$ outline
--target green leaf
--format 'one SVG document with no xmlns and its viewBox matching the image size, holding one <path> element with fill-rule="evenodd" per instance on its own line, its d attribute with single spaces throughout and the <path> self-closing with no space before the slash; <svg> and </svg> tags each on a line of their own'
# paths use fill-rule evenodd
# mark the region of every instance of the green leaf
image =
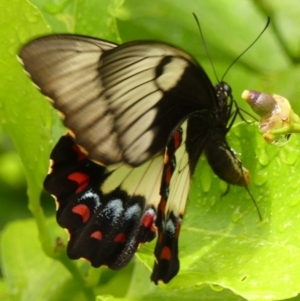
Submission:
<svg viewBox="0 0 300 301">
<path fill-rule="evenodd" d="M 38 235 L 34 220 L 28 220 L 11 223 L 3 232 L 1 239 L 1 255 L 4 278 L 10 294 L 14 300 L 41 300 L 45 301 L 50 300 L 66 300 L 66 295 L 68 300 L 86 300 L 83 295 L 81 286 L 72 279 L 72 275 L 67 271 L 61 263 L 46 256 L 41 249 L 37 239 Z M 51 225 L 54 225 L 54 220 L 52 220 Z"/>
<path fill-rule="evenodd" d="M 0 35 L 2 43 L 0 47 L 0 121 L 12 140 L 23 162 L 31 198 L 30 207 L 39 225 L 40 235 L 48 254 L 53 255 L 55 237 L 62 237 L 56 226 L 47 224 L 40 210 L 39 195 L 48 164 L 49 153 L 53 144 L 63 131 L 52 108 L 31 84 L 16 59 L 16 55 L 23 44 L 34 37 L 51 32 L 73 32 L 101 37 L 114 41 L 119 41 L 118 28 L 123 41 L 145 38 L 159 39 L 181 47 L 195 56 L 208 72 L 211 78 L 215 79 L 191 12 L 196 12 L 202 26 L 206 43 L 219 77 L 235 58 L 254 40 L 265 25 L 267 8 L 272 10 L 272 21 L 280 30 L 268 29 L 256 44 L 234 64 L 225 78 L 233 88 L 234 94 L 241 106 L 247 107 L 239 97 L 243 90 L 252 89 L 283 95 L 289 99 L 297 112 L 296 96 L 299 92 L 299 67 L 295 62 L 300 5 L 294 2 L 292 8 L 278 0 L 270 1 L 268 8 L 260 6 L 267 1 L 201 1 L 158 0 L 145 2 L 133 0 L 126 1 L 121 10 L 122 1 L 72 1 L 11 0 L 0 3 Z M 89 283 L 100 298 L 139 300 L 244 300 L 270 300 L 290 298 L 299 292 L 299 205 L 299 139 L 295 136 L 283 149 L 266 145 L 254 125 L 244 124 L 232 129 L 229 137 L 231 146 L 241 155 L 241 159 L 252 175 L 252 183 L 249 187 L 265 219 L 261 223 L 251 199 L 243 188 L 233 186 L 225 196 L 221 196 L 226 190 L 227 186 L 213 175 L 205 160 L 201 159 L 195 175 L 180 239 L 181 271 L 170 284 L 157 287 L 150 283 L 149 277 L 153 264 L 153 243 L 143 246 L 137 255 L 148 268 L 136 261 L 124 270 L 114 273 L 102 269 Z M 13 299 L 32 300 L 82 300 L 93 299 L 78 278 L 87 274 L 87 266 L 77 262 L 71 267 L 66 259 L 61 259 L 75 278 L 58 262 L 45 256 L 40 247 L 33 221 L 13 223 L 5 229 L 1 242 L 2 266 L 5 282 Z M 116 28 L 115 19 L 116 14 L 119 19 Z M 218 291 L 223 287 L 231 289 Z"/>
<path fill-rule="evenodd" d="M 30 0 L 38 8 L 48 24 L 54 32 L 75 32 L 78 34 L 89 35 L 102 37 L 103 39 L 120 40 L 118 36 L 115 20 L 115 16 L 120 6 L 123 4 L 124 0 L 100 0 L 102 1 L 93 0 L 89 1 L 81 0 L 76 1 L 68 0 L 57 1 L 53 0 L 46 1 L 42 0 Z"/>
<path fill-rule="evenodd" d="M 36 217 L 36 220 L 41 233 L 44 233 L 40 237 L 43 243 L 44 249 L 51 254 L 51 244 L 49 234 L 46 228 L 43 213 L 40 209 L 39 198 L 42 186 L 41 176 L 47 172 L 47 158 L 52 146 L 52 129 L 54 118 L 50 107 L 42 99 L 38 92 L 34 90 L 28 78 L 25 77 L 21 66 L 16 57 L 21 44 L 29 39 L 33 33 L 38 34 L 47 32 L 47 28 L 38 11 L 26 2 L 18 0 L 11 0 L 8 6 L 2 1 L 0 5 L 0 17 L 1 27 L 6 29 L 0 31 L 0 37 L 3 42 L 0 52 L 0 64 L 4 67 L 0 69 L 0 75 L 1 79 L 0 88 L 0 116 L 2 124 L 13 142 L 15 147 L 19 154 L 24 167 L 25 174 L 28 186 L 28 194 L 30 199 L 29 208 Z"/>
<path fill-rule="evenodd" d="M 11 0 L 9 6 L 2 1 L 0 5 L 0 18 L 1 26 L 6 29 L 0 31 L 1 40 L 3 41 L 0 54 L 0 62 L 1 66 L 0 73 L 1 80 L 0 87 L 0 114 L 2 124 L 12 139 L 17 150 L 21 157 L 25 169 L 30 171 L 27 175 L 27 179 L 33 186 L 41 188 L 41 175 L 44 175 L 48 167 L 47 159 L 51 146 L 51 140 L 53 120 L 53 116 L 50 108 L 43 98 L 32 86 L 29 79 L 25 77 L 21 66 L 16 57 L 21 44 L 26 42 L 34 34 L 47 33 L 47 28 L 38 12 L 24 1 L 16 0 Z"/>
<path fill-rule="evenodd" d="M 9 294 L 7 290 L 6 283 L 2 280 L 0 280 L 0 299 L 3 301 L 9 301 L 13 300 L 11 299 Z"/>
</svg>

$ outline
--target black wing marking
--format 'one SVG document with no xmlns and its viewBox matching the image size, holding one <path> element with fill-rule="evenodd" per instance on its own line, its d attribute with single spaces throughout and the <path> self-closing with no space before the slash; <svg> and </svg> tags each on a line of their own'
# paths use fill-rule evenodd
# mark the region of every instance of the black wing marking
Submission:
<svg viewBox="0 0 300 301">
<path fill-rule="evenodd" d="M 206 74 L 193 58 L 184 52 L 169 45 L 155 42 L 131 42 L 118 46 L 106 41 L 73 35 L 52 35 L 34 40 L 25 46 L 20 53 L 20 57 L 33 80 L 45 95 L 52 99 L 54 105 L 64 116 L 64 122 L 74 135 L 76 143 L 80 145 L 85 149 L 92 160 L 108 165 L 124 161 L 132 166 L 137 166 L 164 150 L 171 132 L 185 120 L 188 115 L 198 110 L 207 110 L 216 109 L 218 102 L 214 89 Z"/>
</svg>

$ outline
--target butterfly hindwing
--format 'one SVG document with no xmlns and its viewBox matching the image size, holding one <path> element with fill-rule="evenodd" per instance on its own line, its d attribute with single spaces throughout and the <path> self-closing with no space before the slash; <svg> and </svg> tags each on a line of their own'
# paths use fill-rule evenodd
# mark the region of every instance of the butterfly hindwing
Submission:
<svg viewBox="0 0 300 301">
<path fill-rule="evenodd" d="M 189 153 L 187 151 L 187 137 L 189 120 L 186 120 L 182 125 L 173 132 L 165 151 L 164 166 L 161 188 L 161 200 L 158 209 L 156 224 L 158 231 L 158 238 L 154 253 L 156 258 L 151 279 L 157 284 L 159 280 L 167 283 L 179 272 L 178 245 L 178 239 L 182 222 L 190 185 L 191 173 Z"/>
<path fill-rule="evenodd" d="M 122 164 L 109 169 L 93 162 L 88 159 L 68 134 L 61 138 L 52 152 L 50 173 L 46 178 L 44 184 L 45 189 L 56 197 L 57 205 L 57 220 L 60 225 L 68 230 L 70 237 L 67 249 L 69 257 L 73 259 L 84 258 L 90 261 L 93 266 L 98 267 L 102 265 L 106 265 L 113 269 L 123 268 L 132 258 L 140 243 L 151 241 L 157 235 L 154 223 L 156 216 L 156 208 L 159 201 L 159 187 L 162 170 L 163 155 L 157 156 L 140 167 L 134 169 Z M 135 181 L 138 175 L 147 179 L 148 186 L 152 188 L 145 191 L 140 184 Z M 115 179 L 114 174 L 120 175 Z"/>
</svg>

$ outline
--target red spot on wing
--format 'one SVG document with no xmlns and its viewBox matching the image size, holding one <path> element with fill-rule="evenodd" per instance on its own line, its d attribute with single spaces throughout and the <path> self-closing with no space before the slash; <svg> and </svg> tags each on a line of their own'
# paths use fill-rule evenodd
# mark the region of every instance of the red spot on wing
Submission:
<svg viewBox="0 0 300 301">
<path fill-rule="evenodd" d="M 75 192 L 75 193 L 79 193 L 81 192 L 88 186 L 90 177 L 86 174 L 81 172 L 74 172 L 70 174 L 69 173 L 68 178 L 69 180 L 77 182 L 78 186 Z"/>
<path fill-rule="evenodd" d="M 156 232 L 156 230 L 154 226 L 154 218 L 153 214 L 149 213 L 147 213 L 142 220 L 142 226 L 143 226 L 148 229 L 149 229 L 153 232 Z"/>
<path fill-rule="evenodd" d="M 74 144 L 72 147 L 73 150 L 77 153 L 77 157 L 78 161 L 82 161 L 82 160 L 86 159 L 86 155 L 83 153 L 82 152 L 79 147 L 78 145 Z"/>
<path fill-rule="evenodd" d="M 177 130 L 178 131 L 175 131 L 173 135 L 174 145 L 175 150 L 181 145 L 182 139 L 182 135 L 181 131 Z"/>
<path fill-rule="evenodd" d="M 125 243 L 127 238 L 126 239 L 126 235 L 124 233 L 120 233 L 114 238 L 114 242 L 119 243 Z"/>
<path fill-rule="evenodd" d="M 153 219 L 153 215 L 149 214 L 146 214 L 143 219 L 142 221 L 142 225 L 147 228 L 150 228 L 152 225 L 154 220 Z"/>
<path fill-rule="evenodd" d="M 100 231 L 96 231 L 92 233 L 90 237 L 100 241 L 102 240 L 102 232 Z"/>
<path fill-rule="evenodd" d="M 84 223 L 88 221 L 90 217 L 90 210 L 86 205 L 82 204 L 79 204 L 77 205 L 72 208 L 72 212 L 81 216 L 82 220 Z"/>
<path fill-rule="evenodd" d="M 160 255 L 160 259 L 171 260 L 171 254 L 172 256 L 170 248 L 165 246 L 164 248 L 163 246 L 163 248 Z"/>
</svg>

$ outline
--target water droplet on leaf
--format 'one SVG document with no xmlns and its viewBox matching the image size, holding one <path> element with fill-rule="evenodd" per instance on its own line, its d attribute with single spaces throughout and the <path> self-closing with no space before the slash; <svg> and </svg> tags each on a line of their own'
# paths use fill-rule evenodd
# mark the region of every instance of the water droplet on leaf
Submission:
<svg viewBox="0 0 300 301">
<path fill-rule="evenodd" d="M 47 5 L 44 6 L 45 11 L 46 11 L 51 14 L 56 14 L 63 11 L 64 8 L 69 4 L 71 0 L 52 0 L 48 1 Z"/>
<path fill-rule="evenodd" d="M 231 216 L 231 220 L 233 223 L 237 223 L 243 216 L 243 215 L 239 210 L 239 208 L 237 208 L 233 214 Z"/>
<path fill-rule="evenodd" d="M 37 14 L 31 11 L 26 11 L 25 14 L 25 16 L 28 22 L 33 23 L 37 22 L 38 18 L 37 19 Z"/>
<path fill-rule="evenodd" d="M 201 186 L 203 192 L 207 192 L 210 190 L 212 181 L 212 176 L 211 171 L 207 164 L 203 161 L 205 160 L 201 158 L 200 164 L 200 168 L 197 169 L 200 170 L 201 168 L 201 173 L 199 173 L 199 177 Z"/>
<path fill-rule="evenodd" d="M 223 290 L 223 287 L 215 284 L 210 284 L 211 289 L 215 291 L 219 292 Z"/>
<path fill-rule="evenodd" d="M 266 183 L 268 179 L 268 175 L 267 171 L 263 170 L 261 170 L 257 172 L 254 177 L 254 181 L 255 185 L 260 186 Z"/>
<path fill-rule="evenodd" d="M 287 146 L 281 149 L 280 156 L 281 160 L 288 165 L 294 165 L 296 161 L 299 156 L 299 151 L 298 149 L 293 147 L 290 145 Z"/>
<path fill-rule="evenodd" d="M 260 164 L 263 166 L 267 166 L 269 163 L 269 158 L 265 150 L 266 149 L 260 148 L 259 149 L 257 152 L 258 159 Z"/>
</svg>

